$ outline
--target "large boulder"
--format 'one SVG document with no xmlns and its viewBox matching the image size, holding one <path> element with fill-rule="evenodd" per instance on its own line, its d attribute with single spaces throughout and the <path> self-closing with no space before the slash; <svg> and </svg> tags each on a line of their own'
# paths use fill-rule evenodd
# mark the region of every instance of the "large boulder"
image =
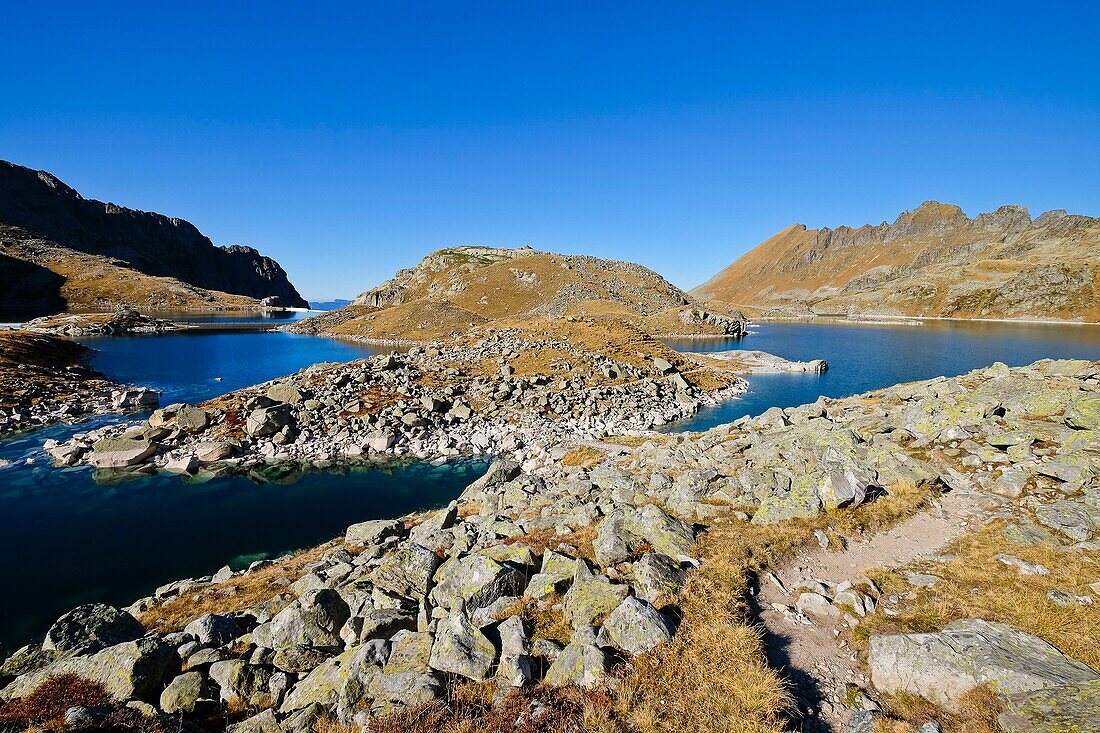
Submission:
<svg viewBox="0 0 1100 733">
<path fill-rule="evenodd" d="M 369 695 L 377 700 L 411 706 L 439 699 L 445 693 L 445 686 L 441 677 L 429 667 L 429 663 L 433 642 L 431 633 L 401 631 L 393 637 L 391 651 L 381 673 L 370 680 Z"/>
<path fill-rule="evenodd" d="M 405 597 L 418 598 L 426 596 L 431 587 L 432 578 L 442 562 L 438 556 L 428 548 L 410 542 L 387 557 L 374 571 L 371 576 L 372 583 L 379 587 Z"/>
<path fill-rule="evenodd" d="M 122 700 L 137 699 L 152 701 L 157 699 L 165 681 L 178 671 L 179 659 L 176 649 L 159 638 L 151 636 L 105 648 L 89 656 L 64 658 L 31 673 L 17 678 L 0 692 L 0 700 L 8 700 L 24 696 L 33 690 L 47 678 L 68 673 L 103 684 L 109 694 Z"/>
<path fill-rule="evenodd" d="M 439 622 L 432 647 L 429 662 L 430 667 L 438 671 L 456 674 L 475 680 L 485 680 L 496 658 L 496 650 L 492 642 L 462 613 L 453 613 Z"/>
<path fill-rule="evenodd" d="M 404 530 L 403 523 L 399 520 L 372 520 L 350 525 L 345 532 L 345 543 L 357 546 L 368 546 L 375 545 L 392 536 L 399 536 Z"/>
<path fill-rule="evenodd" d="M 564 615 L 568 624 L 573 627 L 594 625 L 606 618 L 630 593 L 629 585 L 612 583 L 606 576 L 594 576 L 584 567 L 579 568 L 573 582 L 563 600 Z"/>
<path fill-rule="evenodd" d="M 485 555 L 475 554 L 448 560 L 441 565 L 434 576 L 434 587 L 430 595 L 435 605 L 454 610 L 463 607 L 469 612 L 489 606 L 501 598 L 521 595 L 525 586 L 524 575 L 514 567 L 499 562 Z"/>
<path fill-rule="evenodd" d="M 674 632 L 673 626 L 665 616 L 647 602 L 629 596 L 609 615 L 603 625 L 603 630 L 611 644 L 620 650 L 636 655 L 646 653 L 661 644 L 670 641 Z"/>
<path fill-rule="evenodd" d="M 566 646 L 557 657 L 546 673 L 545 682 L 552 686 L 575 685 L 586 688 L 592 687 L 601 681 L 606 674 L 609 663 L 608 655 L 601 649 L 593 644 L 579 642 L 575 642 Z"/>
<path fill-rule="evenodd" d="M 280 403 L 253 410 L 246 419 L 245 431 L 251 437 L 267 437 L 272 436 L 290 424 L 292 415 L 290 404 Z"/>
<path fill-rule="evenodd" d="M 197 433 L 205 430 L 209 423 L 209 414 L 201 408 L 181 403 L 176 403 L 154 411 L 147 421 L 152 428 L 167 427 L 174 428 L 186 433 Z"/>
<path fill-rule="evenodd" d="M 92 451 L 87 460 L 93 466 L 99 468 L 119 468 L 137 465 L 156 453 L 156 444 L 145 438 L 131 438 L 119 437 L 117 438 L 105 438 L 94 442 Z"/>
<path fill-rule="evenodd" d="M 188 671 L 174 678 L 166 687 L 159 697 L 160 708 L 164 712 L 169 714 L 180 713 L 191 714 L 206 694 L 206 686 L 205 677 L 198 671 Z"/>
<path fill-rule="evenodd" d="M 871 635 L 868 660 L 873 683 L 880 691 L 891 693 L 904 692 L 921 696 L 950 709 L 960 696 L 977 686 L 988 684 L 1000 695 L 1010 695 L 1099 680 L 1100 674 L 1086 665 L 1067 656 L 1044 640 L 1004 624 L 973 619 L 950 622 L 941 632 L 917 634 Z"/>
<path fill-rule="evenodd" d="M 294 711 L 316 704 L 328 707 L 335 703 L 352 708 L 358 708 L 366 696 L 370 680 L 381 671 L 375 663 L 371 647 L 364 645 L 349 649 L 338 656 L 330 659 L 314 669 L 290 690 L 281 707 L 282 712 Z"/>
<path fill-rule="evenodd" d="M 145 628 L 129 613 L 104 604 L 95 603 L 81 605 L 59 618 L 47 632 L 42 648 L 47 651 L 54 650 L 74 655 L 93 653 L 110 646 L 137 639 L 145 635 Z"/>
<path fill-rule="evenodd" d="M 694 532 L 690 525 L 669 515 L 653 503 L 640 508 L 631 507 L 616 509 L 602 521 L 597 531 L 597 537 L 593 544 L 597 560 L 604 566 L 614 565 L 627 560 L 647 548 L 676 558 L 688 556 L 694 544 Z"/>
<path fill-rule="evenodd" d="M 658 604 L 663 600 L 670 600 L 676 597 L 686 579 L 687 574 L 678 562 L 666 555 L 658 553 L 647 553 L 632 565 L 630 582 L 637 596 L 652 604 Z"/>
<path fill-rule="evenodd" d="M 209 669 L 209 677 L 218 685 L 220 699 L 226 704 L 233 707 L 269 707 L 272 702 L 270 693 L 269 682 L 273 673 L 271 667 L 251 665 L 240 659 L 230 659 L 213 663 Z"/>
<path fill-rule="evenodd" d="M 341 648 L 343 643 L 339 634 L 340 630 L 350 615 L 349 606 L 334 589 L 322 588 L 309 591 L 282 610 L 271 620 L 270 637 L 272 649 L 295 646 Z"/>
<path fill-rule="evenodd" d="M 246 633 L 233 618 L 227 616 L 214 614 L 206 614 L 188 624 L 184 629 L 185 633 L 191 634 L 200 644 L 214 646 L 222 646 Z"/>
</svg>

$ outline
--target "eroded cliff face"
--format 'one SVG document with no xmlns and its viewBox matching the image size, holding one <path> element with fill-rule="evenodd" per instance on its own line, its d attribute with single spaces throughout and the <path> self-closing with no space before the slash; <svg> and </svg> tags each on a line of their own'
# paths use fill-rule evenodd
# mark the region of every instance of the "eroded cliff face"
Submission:
<svg viewBox="0 0 1100 733">
<path fill-rule="evenodd" d="M 7 232 L 25 243 L 30 232 L 41 241 L 40 250 L 48 245 L 58 260 L 69 250 L 75 260 L 81 254 L 94 257 L 121 269 L 156 278 L 172 278 L 182 286 L 257 299 L 276 296 L 282 305 L 303 307 L 307 305 L 278 263 L 247 246 L 217 247 L 188 221 L 150 212 L 139 211 L 82 197 L 79 193 L 48 173 L 0 161 L 0 225 L 7 225 Z M 37 261 L 0 232 L 4 256 L 33 263 L 37 267 L 58 272 L 47 263 Z M 61 300 L 70 307 L 96 305 L 91 302 L 72 302 L 55 292 L 38 292 L 32 282 L 30 297 L 36 301 Z M 3 302 L 28 297 L 26 283 L 10 282 L 0 293 Z M 48 290 L 51 286 L 48 277 L 38 278 Z M 131 304 L 146 307 L 145 301 Z"/>
<path fill-rule="evenodd" d="M 975 318 L 1047 318 L 1100 321 L 1100 297 L 1096 275 L 1100 252 L 1100 219 L 1053 210 L 1033 219 L 1024 207 L 1008 206 L 970 218 L 956 205 L 927 202 L 911 212 L 904 212 L 893 222 L 873 226 L 809 229 L 800 224 L 782 230 L 691 292 L 702 298 L 789 312 L 853 315 L 906 315 Z"/>
</svg>

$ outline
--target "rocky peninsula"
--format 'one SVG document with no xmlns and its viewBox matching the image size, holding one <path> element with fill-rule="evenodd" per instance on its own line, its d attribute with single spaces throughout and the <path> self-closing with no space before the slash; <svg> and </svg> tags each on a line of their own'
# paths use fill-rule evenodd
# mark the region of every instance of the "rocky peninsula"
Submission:
<svg viewBox="0 0 1100 733">
<path fill-rule="evenodd" d="M 230 723 L 234 732 L 414 730 L 427 719 L 439 730 L 468 730 L 508 714 L 512 731 L 569 722 L 569 729 L 630 730 L 640 719 L 656 730 L 718 730 L 737 719 L 747 731 L 781 730 L 794 715 L 801 730 L 968 730 L 980 723 L 1011 733 L 1090 729 L 1100 717 L 1100 676 L 1095 646 L 1100 550 L 1100 364 L 1082 361 L 1043 361 L 1021 369 L 997 365 L 969 373 L 766 413 L 701 433 L 593 439 L 575 433 L 548 455 L 519 445 L 443 510 L 352 525 L 332 543 L 275 561 L 171 583 L 124 609 L 87 604 L 60 618 L 41 643 L 18 650 L 3 664 L 5 712 L 16 709 L 49 679 L 90 679 L 105 694 L 98 704 L 69 707 L 63 716 L 74 729 L 124 715 L 146 716 L 143 730 Z M 377 375 L 423 368 L 427 354 L 350 366 L 374 385 Z M 168 432 L 188 433 L 204 420 L 179 408 Z M 255 402 L 239 420 L 259 426 L 266 406 Z M 772 668 L 767 659 L 785 648 L 789 665 Z M 215 428 L 224 418 L 202 410 Z M 684 361 L 667 374 L 688 374 Z M 237 395 L 226 406 L 257 397 Z"/>
<path fill-rule="evenodd" d="M 90 415 L 144 409 L 157 406 L 160 394 L 148 388 L 126 386 L 110 381 L 87 365 L 93 351 L 67 339 L 32 331 L 0 331 L 0 437 L 57 423 L 77 421 Z"/>
</svg>

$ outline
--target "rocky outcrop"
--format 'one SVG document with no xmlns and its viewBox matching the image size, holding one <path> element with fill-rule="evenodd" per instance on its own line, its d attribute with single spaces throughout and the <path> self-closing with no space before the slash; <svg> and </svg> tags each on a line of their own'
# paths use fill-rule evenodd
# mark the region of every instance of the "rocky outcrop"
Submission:
<svg viewBox="0 0 1100 733">
<path fill-rule="evenodd" d="M 73 338 L 92 336 L 143 334 L 159 334 L 174 330 L 178 327 L 172 322 L 146 316 L 132 308 L 119 308 L 113 312 L 103 313 L 66 313 L 38 318 L 24 323 L 22 328 L 30 331 Z"/>
<path fill-rule="evenodd" d="M 440 250 L 427 256 L 417 266 L 399 271 L 394 278 L 359 296 L 350 307 L 290 325 L 288 330 L 383 340 L 426 341 L 467 332 L 475 325 L 519 317 L 615 317 L 655 335 L 744 335 L 745 321 L 741 314 L 703 305 L 653 271 L 633 263 L 582 256 L 540 252 L 529 247 L 511 248 L 464 246 Z"/>
<path fill-rule="evenodd" d="M 691 292 L 698 297 L 760 308 L 770 312 L 860 316 L 934 316 L 938 317 L 1100 320 L 1100 298 L 1096 284 L 1100 253 L 1100 219 L 1052 211 L 1032 219 L 1025 208 L 1011 205 L 970 219 L 956 206 L 929 201 L 912 211 L 903 213 L 893 222 L 873 226 L 808 229 L 801 224 L 789 227 L 749 252 Z"/>
<path fill-rule="evenodd" d="M 83 434 L 58 449 L 80 461 L 105 468 L 145 464 L 199 468 L 207 463 L 222 463 L 222 470 L 249 472 L 274 463 L 326 466 L 334 462 L 375 463 L 410 457 L 432 459 L 481 454 L 543 456 L 562 441 L 658 427 L 694 413 L 701 406 L 744 391 L 745 385 L 734 373 L 682 358 L 656 341 L 635 337 L 629 353 L 618 359 L 550 335 L 538 338 L 516 330 L 491 330 L 469 346 L 434 345 L 339 365 L 317 365 L 278 381 L 230 394 L 199 407 L 169 406 L 172 422 L 159 410 L 143 426 L 113 425 Z M 510 363 L 511 355 L 570 354 L 570 372 L 557 376 L 553 367 L 518 377 Z M 193 417 L 185 427 L 178 423 L 184 413 Z M 214 444 L 223 447 L 216 455 L 208 452 Z"/>
<path fill-rule="evenodd" d="M 49 173 L 0 161 L 0 224 L 37 234 L 45 241 L 38 247 L 52 248 L 54 255 L 63 255 L 62 249 L 117 262 L 122 271 L 129 270 L 156 278 L 169 278 L 202 290 L 239 295 L 258 300 L 275 295 L 283 306 L 308 307 L 277 262 L 246 246 L 217 247 L 188 221 L 87 199 Z M 50 267 L 50 257 L 32 259 L 25 247 L 9 247 L 5 238 L 5 256 L 23 260 L 42 270 L 62 271 Z M 6 289 L 20 287 L 20 282 L 5 280 L 0 302 L 9 305 L 20 305 Z M 60 288 L 60 283 L 50 283 L 48 277 L 42 277 L 42 286 Z M 26 301 L 31 294 L 20 291 L 20 297 Z M 145 302 L 131 302 L 132 306 L 150 306 Z M 69 306 L 94 304 L 67 302 Z M 26 241 L 17 236 L 15 242 Z M 34 273 L 24 272 L 26 278 Z"/>
<path fill-rule="evenodd" d="M 93 414 L 143 409 L 156 405 L 160 394 L 151 389 L 126 387 L 112 382 L 87 366 L 91 349 L 63 338 L 27 331 L 0 331 L 0 436 L 60 422 L 72 422 Z M 62 463 L 76 462 L 77 454 L 64 452 L 56 457 Z"/>
<path fill-rule="evenodd" d="M 878 690 L 890 693 L 905 692 L 924 698 L 950 708 L 966 693 L 979 685 L 989 685 L 1000 694 L 1008 696 L 1100 681 L 1100 673 L 1067 656 L 1043 640 L 1005 625 L 973 619 L 951 622 L 942 631 L 924 634 L 874 635 L 870 638 L 868 661 L 874 685 Z"/>
</svg>

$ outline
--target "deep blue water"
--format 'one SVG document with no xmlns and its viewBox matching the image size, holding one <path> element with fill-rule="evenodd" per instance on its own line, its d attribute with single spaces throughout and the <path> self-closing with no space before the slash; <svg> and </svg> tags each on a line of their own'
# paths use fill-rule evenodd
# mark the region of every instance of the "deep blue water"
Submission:
<svg viewBox="0 0 1100 733">
<path fill-rule="evenodd" d="M 182 331 L 158 336 L 137 336 L 87 339 L 81 342 L 100 352 L 94 358 L 92 366 L 121 383 L 153 386 L 163 391 L 162 404 L 180 401 L 197 402 L 240 388 L 286 375 L 319 362 L 345 362 L 379 353 L 388 353 L 392 348 L 283 332 L 237 331 Z"/>
<path fill-rule="evenodd" d="M 386 472 L 378 470 L 309 474 L 290 484 L 257 483 L 245 477 L 221 477 L 202 484 L 189 484 L 174 475 L 147 476 L 121 485 L 101 484 L 89 468 L 54 469 L 41 447 L 45 438 L 66 439 L 74 433 L 119 419 L 104 415 L 77 426 L 59 426 L 0 442 L 0 584 L 6 602 L 0 604 L 0 642 L 10 649 L 41 635 L 58 616 L 78 604 L 94 600 L 126 604 L 170 580 L 210 573 L 239 556 L 272 553 L 308 546 L 340 534 L 348 524 L 371 518 L 391 517 L 447 503 L 478 475 L 482 465 L 467 463 L 446 467 L 417 465 Z M 92 365 L 120 382 L 152 386 L 163 391 L 162 404 L 178 401 L 198 402 L 238 388 L 282 376 L 321 361 L 348 361 L 379 352 L 377 347 L 280 332 L 181 332 L 168 335 L 89 339 L 84 342 L 99 351 Z"/>
<path fill-rule="evenodd" d="M 788 323 L 761 323 L 745 339 L 680 339 L 667 342 L 679 351 L 715 351 L 740 348 L 765 351 L 791 360 L 827 359 L 830 369 L 823 374 L 758 375 L 749 378 L 750 390 L 741 397 L 718 406 L 703 408 L 695 417 L 668 427 L 674 431 L 703 430 L 749 415 L 756 415 L 773 406 L 786 407 L 813 402 L 820 396 L 843 397 L 904 382 L 959 374 L 1000 361 L 1012 366 L 1026 365 L 1043 358 L 1081 358 L 1100 360 L 1100 326 L 927 321 L 920 325 L 873 325 L 832 322 Z"/>
</svg>

